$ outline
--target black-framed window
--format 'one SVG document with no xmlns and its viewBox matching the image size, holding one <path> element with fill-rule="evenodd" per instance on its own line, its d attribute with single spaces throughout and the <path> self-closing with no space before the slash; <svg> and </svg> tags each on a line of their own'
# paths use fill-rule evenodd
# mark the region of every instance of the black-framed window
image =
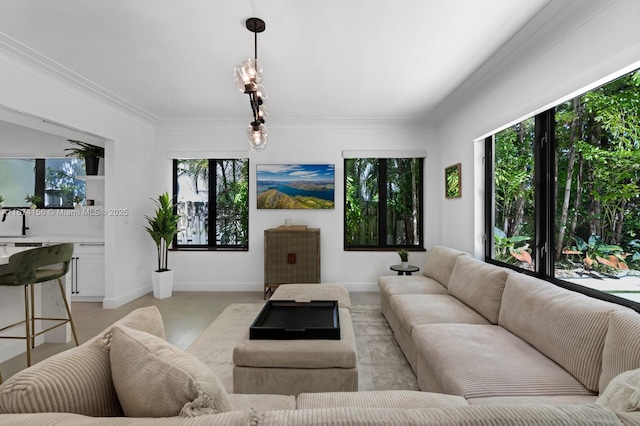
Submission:
<svg viewBox="0 0 640 426">
<path fill-rule="evenodd" d="M 640 117 L 640 69 L 485 138 L 485 207 L 486 259 L 539 277 L 574 290 L 640 310 Z"/>
<path fill-rule="evenodd" d="M 178 225 L 179 230 L 174 242 L 174 249 L 237 249 L 248 250 L 248 230 L 249 216 L 248 183 L 249 159 L 173 159 L 173 178 L 177 212 L 181 216 Z"/>
<path fill-rule="evenodd" d="M 423 224 L 423 158 L 345 158 L 344 163 L 345 210 L 344 215 L 344 246 L 346 250 L 391 249 L 405 248 L 424 249 Z"/>
<path fill-rule="evenodd" d="M 0 158 L 0 194 L 4 199 L 2 204 L 6 208 L 28 208 L 32 203 L 26 200 L 27 196 L 37 196 L 39 200 L 35 205 L 39 208 L 73 208 L 75 203 L 83 203 L 86 197 L 86 181 L 76 178 L 85 174 L 85 162 L 83 158 L 63 157 L 61 158 Z"/>
</svg>

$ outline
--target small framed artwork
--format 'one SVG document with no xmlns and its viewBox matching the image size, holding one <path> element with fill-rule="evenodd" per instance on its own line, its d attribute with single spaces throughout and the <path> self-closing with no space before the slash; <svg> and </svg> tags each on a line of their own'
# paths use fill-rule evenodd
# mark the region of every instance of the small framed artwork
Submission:
<svg viewBox="0 0 640 426">
<path fill-rule="evenodd" d="M 258 164 L 256 168 L 257 184 L 257 209 L 334 209 L 335 168 L 335 164 L 274 164 L 262 165 Z"/>
<path fill-rule="evenodd" d="M 445 194 L 446 198 L 461 198 L 461 163 L 458 163 L 445 168 Z"/>
</svg>

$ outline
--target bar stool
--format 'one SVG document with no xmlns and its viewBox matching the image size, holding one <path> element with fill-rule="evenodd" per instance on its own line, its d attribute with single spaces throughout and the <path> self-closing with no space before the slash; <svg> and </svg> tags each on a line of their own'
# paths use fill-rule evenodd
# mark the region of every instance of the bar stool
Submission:
<svg viewBox="0 0 640 426">
<path fill-rule="evenodd" d="M 0 329 L 0 332 L 25 323 L 25 336 L 0 336 L 4 339 L 26 339 L 27 366 L 31 366 L 31 348 L 35 346 L 35 337 L 60 326 L 70 323 L 76 346 L 78 345 L 78 339 L 61 278 L 68 272 L 74 246 L 73 242 L 29 249 L 10 255 L 8 265 L 0 265 L 0 286 L 24 286 L 25 319 Z M 34 285 L 46 282 L 57 279 L 61 294 L 67 314 L 67 318 L 52 318 L 36 317 L 34 299 Z M 36 333 L 35 328 L 36 321 L 58 321 L 59 323 Z M 28 296 L 30 290 L 30 301 Z"/>
</svg>

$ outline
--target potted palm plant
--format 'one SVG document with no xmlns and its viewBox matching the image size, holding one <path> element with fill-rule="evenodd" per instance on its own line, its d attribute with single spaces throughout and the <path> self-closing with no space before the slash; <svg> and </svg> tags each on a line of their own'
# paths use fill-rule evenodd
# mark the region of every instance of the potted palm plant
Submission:
<svg viewBox="0 0 640 426">
<path fill-rule="evenodd" d="M 69 152 L 65 155 L 68 157 L 77 157 L 85 159 L 85 169 L 87 175 L 97 175 L 99 164 L 99 159 L 104 157 L 104 148 L 77 140 L 69 140 L 67 141 L 76 146 L 64 150 Z"/>
<path fill-rule="evenodd" d="M 153 200 L 156 205 L 156 209 L 153 216 L 145 216 L 149 226 L 145 227 L 155 243 L 157 248 L 157 256 L 158 260 L 157 269 L 152 274 L 153 289 L 155 298 L 162 299 L 171 296 L 172 292 L 174 271 L 168 269 L 168 259 L 169 247 L 178 231 L 178 221 L 180 216 L 175 211 L 175 207 L 173 199 L 166 192 L 158 196 L 157 200 Z"/>
</svg>

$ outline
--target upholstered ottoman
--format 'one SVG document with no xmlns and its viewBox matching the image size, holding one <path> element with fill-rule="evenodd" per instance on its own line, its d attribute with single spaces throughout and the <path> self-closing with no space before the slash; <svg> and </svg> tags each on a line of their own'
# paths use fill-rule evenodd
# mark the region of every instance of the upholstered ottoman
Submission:
<svg viewBox="0 0 640 426">
<path fill-rule="evenodd" d="M 292 300 L 298 302 L 306 302 L 314 300 L 322 301 L 323 300 L 337 300 L 339 308 L 351 309 L 350 298 L 348 291 L 344 286 L 336 284 L 281 284 L 271 296 L 271 300 Z"/>
<path fill-rule="evenodd" d="M 233 351 L 233 394 L 272 394 L 295 395 L 307 392 L 358 391 L 358 380 L 356 342 L 351 317 L 349 294 L 343 286 L 319 284 L 286 284 L 278 287 L 270 300 L 291 300 L 302 302 L 313 300 L 338 300 L 341 340 L 249 340 L 249 329 Z"/>
</svg>

